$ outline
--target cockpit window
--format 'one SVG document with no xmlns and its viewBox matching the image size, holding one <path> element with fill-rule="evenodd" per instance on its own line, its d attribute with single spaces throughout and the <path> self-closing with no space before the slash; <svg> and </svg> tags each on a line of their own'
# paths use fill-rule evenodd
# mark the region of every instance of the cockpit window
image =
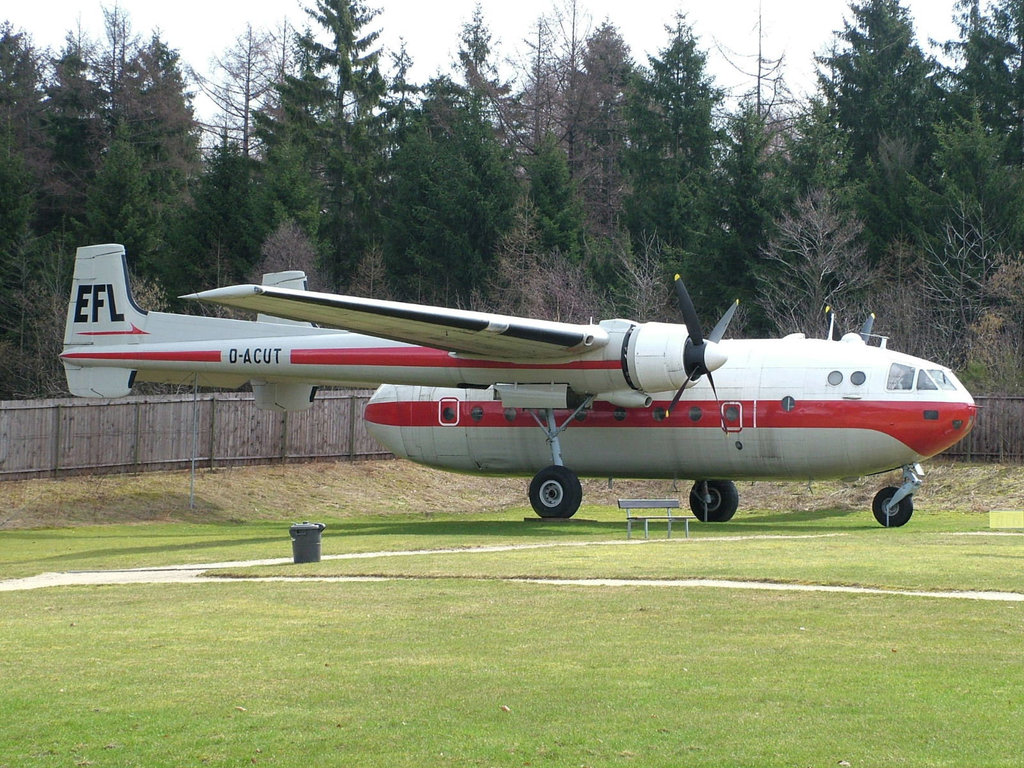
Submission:
<svg viewBox="0 0 1024 768">
<path fill-rule="evenodd" d="M 937 385 L 939 389 L 950 391 L 956 391 L 957 387 L 952 377 L 941 369 L 932 369 L 927 372 L 931 379 Z"/>
<path fill-rule="evenodd" d="M 937 390 L 938 388 L 937 384 L 932 380 L 927 371 L 922 369 L 919 372 L 917 380 L 917 390 Z"/>
<path fill-rule="evenodd" d="M 887 381 L 887 389 L 892 390 L 912 390 L 914 387 L 916 369 L 910 366 L 898 363 L 893 363 L 890 369 Z"/>
</svg>

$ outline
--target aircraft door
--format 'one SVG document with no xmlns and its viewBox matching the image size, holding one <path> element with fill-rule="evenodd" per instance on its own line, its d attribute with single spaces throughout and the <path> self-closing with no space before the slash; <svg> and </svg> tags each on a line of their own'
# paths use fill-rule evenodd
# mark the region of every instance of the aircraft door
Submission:
<svg viewBox="0 0 1024 768">
<path fill-rule="evenodd" d="M 463 409 L 468 407 L 466 402 L 457 396 L 441 396 L 437 401 L 437 421 L 429 430 L 433 435 L 433 443 L 434 457 L 448 465 L 462 467 L 468 460 L 467 430 L 463 423 Z M 453 464 L 452 459 L 458 459 Z"/>
<path fill-rule="evenodd" d="M 422 420 L 402 428 L 403 441 L 410 458 L 429 463 L 439 460 L 447 465 L 450 457 L 465 457 L 467 452 L 466 430 L 462 423 L 462 411 L 464 404 L 459 397 L 448 395 L 439 396 L 437 388 L 417 387 L 415 400 L 418 404 L 415 411 L 422 414 Z"/>
</svg>

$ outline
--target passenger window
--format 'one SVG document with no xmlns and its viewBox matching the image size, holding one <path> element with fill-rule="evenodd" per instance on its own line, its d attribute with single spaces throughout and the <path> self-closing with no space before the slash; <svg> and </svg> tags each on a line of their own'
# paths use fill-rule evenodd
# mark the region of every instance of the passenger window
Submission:
<svg viewBox="0 0 1024 768">
<path fill-rule="evenodd" d="M 866 374 L 862 371 L 855 371 L 850 377 L 851 383 L 857 386 L 860 386 L 864 384 L 866 380 Z"/>
<path fill-rule="evenodd" d="M 898 363 L 893 363 L 890 369 L 887 381 L 887 389 L 892 390 L 901 390 L 908 391 L 913 389 L 914 385 L 916 369 L 912 367 Z"/>
<path fill-rule="evenodd" d="M 829 373 L 827 380 L 829 384 L 833 386 L 837 386 L 842 383 L 843 379 L 843 374 L 839 371 L 836 370 Z"/>
</svg>

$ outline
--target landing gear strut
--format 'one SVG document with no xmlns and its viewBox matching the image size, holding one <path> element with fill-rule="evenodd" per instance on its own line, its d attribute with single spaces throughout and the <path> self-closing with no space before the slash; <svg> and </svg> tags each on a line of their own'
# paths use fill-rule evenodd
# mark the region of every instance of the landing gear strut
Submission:
<svg viewBox="0 0 1024 768">
<path fill-rule="evenodd" d="M 533 411 L 529 411 L 537 423 L 544 431 L 551 450 L 553 464 L 537 472 L 530 484 L 529 495 L 531 505 L 536 513 L 543 518 L 571 518 L 580 506 L 582 499 L 582 488 L 577 475 L 563 464 L 559 436 L 571 424 L 575 417 L 592 403 L 594 397 L 587 397 L 560 426 L 556 424 L 553 409 L 549 408 L 543 409 L 544 421 Z"/>
<path fill-rule="evenodd" d="M 887 487 L 880 490 L 873 500 L 872 510 L 877 521 L 885 527 L 899 527 L 905 525 L 910 519 L 913 513 L 913 503 L 912 496 L 921 485 L 922 481 L 919 476 L 923 471 L 920 466 L 915 464 L 903 466 L 903 483 L 899 488 L 893 487 Z"/>
</svg>

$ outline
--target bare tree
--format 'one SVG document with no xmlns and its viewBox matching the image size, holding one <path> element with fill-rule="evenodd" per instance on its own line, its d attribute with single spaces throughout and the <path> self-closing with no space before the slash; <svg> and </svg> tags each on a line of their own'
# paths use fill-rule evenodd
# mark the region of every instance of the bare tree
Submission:
<svg viewBox="0 0 1024 768">
<path fill-rule="evenodd" d="M 943 225 L 943 236 L 940 242 L 926 250 L 920 297 L 928 310 L 928 323 L 919 331 L 927 336 L 925 348 L 920 351 L 959 367 L 969 360 L 972 344 L 971 331 L 983 316 L 990 297 L 988 288 L 1005 260 L 1000 247 L 1002 233 L 992 230 L 979 208 L 961 200 L 949 211 Z"/>
<path fill-rule="evenodd" d="M 1024 298 L 1019 287 L 1024 284 L 1024 255 L 1001 256 L 999 266 L 986 282 L 986 291 L 990 301 L 972 326 L 971 337 L 973 344 L 969 354 L 970 371 L 987 393 L 1020 394 L 1022 387 L 1020 372 L 1024 366 Z"/>
<path fill-rule="evenodd" d="M 214 103 L 221 113 L 213 125 L 203 126 L 206 130 L 215 132 L 218 136 L 225 135 L 238 142 L 244 156 L 251 157 L 258 148 L 254 146 L 254 114 L 269 107 L 276 94 L 274 87 L 281 70 L 280 53 L 288 48 L 278 48 L 276 35 L 270 32 L 255 30 L 248 24 L 245 30 L 224 55 L 213 59 L 211 68 L 216 80 L 193 74 L 203 91 Z M 288 35 L 287 24 L 281 34 Z"/>
<path fill-rule="evenodd" d="M 829 328 L 824 309 L 831 307 L 841 319 L 860 311 L 864 294 L 877 281 L 877 273 L 866 260 L 864 247 L 857 241 L 863 225 L 845 217 L 838 211 L 831 193 L 818 189 L 798 200 L 793 213 L 787 213 L 778 224 L 776 234 L 761 253 L 767 264 L 757 275 L 763 311 L 780 332 L 803 331 L 816 336 L 823 336 Z"/>
<path fill-rule="evenodd" d="M 618 31 L 605 22 L 588 38 L 583 60 L 584 80 L 579 92 L 579 138 L 575 144 L 570 170 L 585 201 L 590 231 L 601 237 L 613 237 L 618 232 L 626 186 L 621 158 L 627 145 L 625 112 L 626 94 L 632 66 L 629 50 Z"/>
<path fill-rule="evenodd" d="M 357 266 L 353 276 L 346 290 L 351 295 L 379 299 L 392 299 L 396 296 L 390 281 L 383 251 L 379 245 L 373 245 L 367 251 Z"/>
<path fill-rule="evenodd" d="M 669 310 L 671 299 L 670 286 L 665 279 L 665 271 L 662 256 L 661 243 L 655 236 L 645 236 L 638 254 L 626 249 L 620 251 L 619 264 L 625 287 L 624 304 L 629 318 L 642 322 L 658 320 L 678 321 L 678 313 L 674 313 Z"/>
<path fill-rule="evenodd" d="M 259 282 L 262 274 L 290 270 L 300 270 L 306 273 L 310 288 L 314 290 L 326 284 L 319 266 L 316 250 L 306 234 L 292 220 L 285 220 L 277 228 L 264 242 L 261 249 L 262 258 L 250 278 L 254 282 Z"/>
<path fill-rule="evenodd" d="M 544 252 L 538 250 L 539 241 L 530 216 L 524 211 L 516 219 L 515 225 L 503 238 L 496 257 L 493 275 L 483 294 L 474 296 L 473 307 L 500 313 L 571 322 L 588 322 L 603 315 L 607 308 L 607 302 L 597 292 L 583 265 L 572 263 L 558 251 Z"/>
</svg>

